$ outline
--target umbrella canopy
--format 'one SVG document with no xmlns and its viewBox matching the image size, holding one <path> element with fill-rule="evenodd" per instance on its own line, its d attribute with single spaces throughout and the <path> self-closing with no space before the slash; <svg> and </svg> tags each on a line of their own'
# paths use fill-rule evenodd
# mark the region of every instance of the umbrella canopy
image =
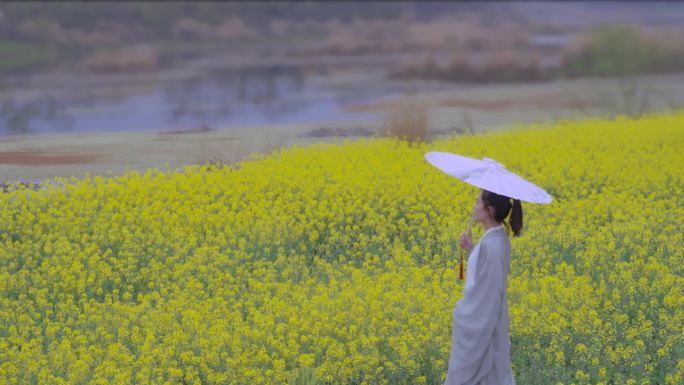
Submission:
<svg viewBox="0 0 684 385">
<path fill-rule="evenodd" d="M 427 152 L 425 157 L 431 164 L 448 174 L 474 186 L 511 198 L 532 203 L 549 204 L 553 198 L 541 188 L 506 169 L 503 165 L 490 158 L 486 157 L 481 160 L 446 152 Z"/>
</svg>

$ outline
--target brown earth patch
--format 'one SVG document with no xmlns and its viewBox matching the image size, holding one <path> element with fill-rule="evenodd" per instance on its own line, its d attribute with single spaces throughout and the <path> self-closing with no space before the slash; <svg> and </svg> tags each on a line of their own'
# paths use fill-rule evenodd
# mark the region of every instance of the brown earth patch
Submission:
<svg viewBox="0 0 684 385">
<path fill-rule="evenodd" d="M 57 165 L 94 163 L 100 157 L 97 155 L 88 154 L 78 155 L 46 155 L 39 151 L 16 151 L 0 152 L 0 164 L 23 165 Z"/>
</svg>

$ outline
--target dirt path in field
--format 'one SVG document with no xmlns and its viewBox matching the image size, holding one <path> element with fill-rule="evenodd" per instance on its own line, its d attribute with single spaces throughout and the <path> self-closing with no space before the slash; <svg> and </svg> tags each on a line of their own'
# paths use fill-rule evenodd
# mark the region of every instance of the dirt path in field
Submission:
<svg viewBox="0 0 684 385">
<path fill-rule="evenodd" d="M 98 155 L 86 154 L 78 155 L 74 154 L 66 155 L 49 155 L 36 151 L 9 151 L 0 153 L 0 164 L 13 165 L 22 165 L 39 166 L 58 165 L 81 164 L 90 164 L 96 162 L 99 157 Z"/>
</svg>

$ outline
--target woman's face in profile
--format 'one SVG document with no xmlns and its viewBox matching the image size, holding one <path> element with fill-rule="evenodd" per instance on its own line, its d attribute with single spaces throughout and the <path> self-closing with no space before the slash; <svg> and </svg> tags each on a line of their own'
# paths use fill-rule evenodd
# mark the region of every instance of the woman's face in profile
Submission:
<svg viewBox="0 0 684 385">
<path fill-rule="evenodd" d="M 482 189 L 478 195 L 477 194 L 475 206 L 473 207 L 472 218 L 473 222 L 482 222 L 489 217 L 489 213 L 486 208 L 483 201 L 482 196 Z"/>
</svg>

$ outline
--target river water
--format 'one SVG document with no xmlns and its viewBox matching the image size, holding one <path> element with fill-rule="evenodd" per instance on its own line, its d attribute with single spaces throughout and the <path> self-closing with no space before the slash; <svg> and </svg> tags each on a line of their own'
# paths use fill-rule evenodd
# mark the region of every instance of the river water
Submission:
<svg viewBox="0 0 684 385">
<path fill-rule="evenodd" d="M 74 132 L 160 131 L 188 130 L 201 127 L 220 128 L 239 126 L 318 123 L 327 121 L 364 123 L 379 120 L 377 114 L 348 111 L 343 107 L 368 102 L 381 98 L 416 92 L 412 82 L 388 81 L 384 79 L 393 57 L 379 57 L 374 61 L 338 61 L 309 64 L 300 62 L 277 64 L 238 66 L 216 64 L 173 69 L 153 74 L 81 74 L 73 72 L 58 72 L 0 79 L 0 136 L 20 134 Z M 453 85 L 426 83 L 420 86 L 422 91 L 429 89 L 447 89 Z"/>
</svg>

